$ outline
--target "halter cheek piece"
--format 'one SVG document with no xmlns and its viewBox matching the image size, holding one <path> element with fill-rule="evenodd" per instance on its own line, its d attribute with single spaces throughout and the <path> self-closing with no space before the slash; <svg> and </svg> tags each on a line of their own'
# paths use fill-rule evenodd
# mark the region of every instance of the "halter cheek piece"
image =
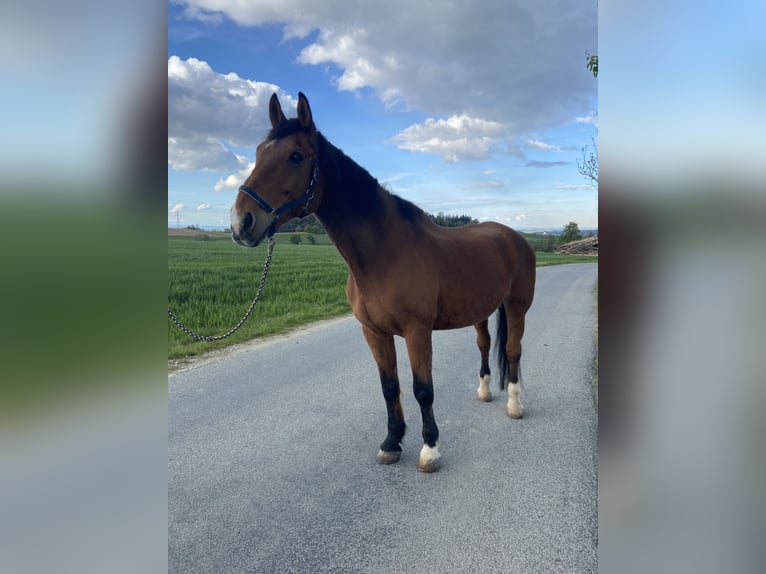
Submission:
<svg viewBox="0 0 766 574">
<path fill-rule="evenodd" d="M 255 191 L 251 188 L 245 185 L 239 186 L 239 192 L 243 193 L 247 195 L 257 202 L 260 207 L 269 214 L 272 219 L 272 223 L 269 227 L 259 239 L 263 239 L 263 235 L 267 235 L 270 241 L 273 237 L 277 228 L 279 216 L 288 211 L 303 203 L 303 217 L 307 214 L 309 204 L 314 195 L 314 189 L 319 177 L 319 171 L 318 156 L 315 154 L 311 179 L 307 188 L 303 195 L 292 201 L 275 209 L 271 207 L 269 203 Z"/>
</svg>

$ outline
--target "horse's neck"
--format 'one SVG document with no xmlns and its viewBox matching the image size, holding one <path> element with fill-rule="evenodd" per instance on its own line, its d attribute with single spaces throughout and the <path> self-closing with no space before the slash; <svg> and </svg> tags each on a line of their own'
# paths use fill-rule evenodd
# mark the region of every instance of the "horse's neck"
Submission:
<svg viewBox="0 0 766 574">
<path fill-rule="evenodd" d="M 339 250 L 354 275 L 358 277 L 366 273 L 374 266 L 380 255 L 387 236 L 386 224 L 394 223 L 385 219 L 390 213 L 391 195 L 383 189 L 369 173 L 325 140 L 327 148 L 324 154 L 328 162 L 323 168 L 320 177 L 325 177 L 325 186 L 321 205 L 316 214 L 324 226 L 331 240 Z"/>
</svg>

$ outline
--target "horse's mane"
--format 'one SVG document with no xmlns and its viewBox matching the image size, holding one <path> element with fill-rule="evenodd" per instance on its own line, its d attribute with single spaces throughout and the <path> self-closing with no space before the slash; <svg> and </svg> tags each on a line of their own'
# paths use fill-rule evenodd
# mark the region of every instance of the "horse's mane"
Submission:
<svg viewBox="0 0 766 574">
<path fill-rule="evenodd" d="M 410 221 L 417 221 L 427 219 L 429 218 L 424 211 L 419 207 L 411 202 L 402 198 L 394 193 L 389 194 L 393 197 L 397 204 L 399 212 L 403 219 Z"/>
<path fill-rule="evenodd" d="M 340 214 L 347 221 L 371 217 L 382 213 L 385 196 L 393 197 L 402 218 L 412 222 L 428 220 L 427 216 L 423 210 L 414 204 L 385 189 L 369 172 L 349 157 L 340 149 L 326 139 L 321 132 L 317 132 L 318 151 L 323 168 L 319 178 L 325 178 L 334 193 L 333 197 L 325 199 L 330 201 L 317 215 Z M 268 134 L 267 141 L 280 139 L 305 130 L 297 118 L 292 118 L 273 127 Z"/>
<path fill-rule="evenodd" d="M 416 205 L 388 191 L 366 170 L 349 157 L 340 149 L 329 142 L 322 134 L 318 133 L 319 152 L 325 166 L 330 166 L 330 174 L 324 173 L 319 177 L 328 177 L 336 195 L 333 199 L 333 210 L 342 210 L 346 218 L 356 219 L 380 215 L 383 210 L 384 202 L 387 196 L 392 197 L 397 206 L 399 213 L 403 219 L 413 222 L 428 220 L 427 215 Z"/>
</svg>

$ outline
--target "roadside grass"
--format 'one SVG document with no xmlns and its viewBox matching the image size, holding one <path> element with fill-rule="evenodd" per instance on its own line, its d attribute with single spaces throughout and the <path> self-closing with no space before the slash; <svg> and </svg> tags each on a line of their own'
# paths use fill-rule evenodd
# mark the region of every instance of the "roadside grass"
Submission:
<svg viewBox="0 0 766 574">
<path fill-rule="evenodd" d="M 537 267 L 541 267 L 553 265 L 579 263 L 598 262 L 598 256 L 586 255 L 574 255 L 538 252 L 536 253 Z"/>
<path fill-rule="evenodd" d="M 315 234 L 316 244 L 308 244 L 305 233 L 278 233 L 270 271 L 263 293 L 251 316 L 237 332 L 225 340 L 209 343 L 196 341 L 184 333 L 168 320 L 168 360 L 195 355 L 264 336 L 286 332 L 295 327 L 319 320 L 341 316 L 351 312 L 345 293 L 347 270 L 345 263 L 326 235 Z M 261 275 L 266 254 L 266 245 L 247 250 L 235 245 L 226 233 L 207 232 L 190 235 L 168 237 L 168 303 L 176 315 L 192 330 L 206 336 L 224 334 L 240 320 L 254 297 Z M 598 257 L 537 253 L 538 266 L 598 261 Z M 301 236 L 302 242 L 294 245 L 289 239 L 294 235 Z"/>
</svg>

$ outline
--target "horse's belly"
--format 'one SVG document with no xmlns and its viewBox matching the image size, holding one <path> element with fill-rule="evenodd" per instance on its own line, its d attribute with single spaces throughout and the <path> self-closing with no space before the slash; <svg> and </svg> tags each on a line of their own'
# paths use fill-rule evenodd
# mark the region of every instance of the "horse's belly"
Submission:
<svg viewBox="0 0 766 574">
<path fill-rule="evenodd" d="M 445 330 L 462 328 L 476 324 L 487 319 L 496 310 L 499 305 L 486 306 L 478 309 L 454 310 L 438 314 L 433 326 L 434 330 Z"/>
<path fill-rule="evenodd" d="M 497 308 L 502 302 L 504 293 L 499 290 L 495 292 L 489 291 L 461 297 L 442 297 L 439 302 L 438 311 L 434 324 L 434 329 L 439 330 L 457 329 L 473 325 L 487 319 Z"/>
</svg>

